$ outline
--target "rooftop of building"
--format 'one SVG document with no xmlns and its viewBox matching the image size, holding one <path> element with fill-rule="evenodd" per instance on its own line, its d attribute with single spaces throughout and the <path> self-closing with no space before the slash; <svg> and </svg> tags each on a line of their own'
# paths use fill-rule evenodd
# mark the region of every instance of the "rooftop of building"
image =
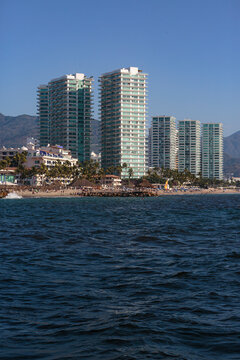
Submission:
<svg viewBox="0 0 240 360">
<path fill-rule="evenodd" d="M 179 122 L 195 122 L 200 123 L 200 121 L 199 120 L 187 119 L 182 119 L 184 120 L 179 120 Z"/>
<path fill-rule="evenodd" d="M 202 123 L 203 127 L 205 125 L 219 125 L 217 126 L 222 125 L 224 124 L 220 122 L 219 123 L 213 122 L 212 122 L 208 122 L 206 123 Z"/>
<path fill-rule="evenodd" d="M 142 73 L 142 70 L 138 69 L 138 67 L 129 67 L 127 68 L 122 68 L 105 73 L 102 74 L 101 77 L 103 76 L 112 75 L 110 74 L 120 73 L 132 75 L 136 75 L 140 73 L 143 75 L 147 75 L 146 73 Z"/>
</svg>

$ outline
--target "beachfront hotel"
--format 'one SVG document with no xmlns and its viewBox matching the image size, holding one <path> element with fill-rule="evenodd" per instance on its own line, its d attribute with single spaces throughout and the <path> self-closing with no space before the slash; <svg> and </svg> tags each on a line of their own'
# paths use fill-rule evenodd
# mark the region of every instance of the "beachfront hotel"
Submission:
<svg viewBox="0 0 240 360">
<path fill-rule="evenodd" d="M 223 180 L 223 127 L 222 123 L 204 123 L 202 126 L 202 177 L 205 178 Z"/>
<path fill-rule="evenodd" d="M 178 142 L 178 169 L 181 173 L 186 169 L 196 176 L 199 176 L 201 169 L 201 136 L 200 121 L 194 120 L 187 119 L 179 121 Z"/>
<path fill-rule="evenodd" d="M 133 177 L 138 178 L 145 175 L 147 166 L 146 143 L 146 132 L 147 80 L 147 75 L 136 67 L 129 67 L 103 74 L 100 78 L 100 100 L 101 132 L 102 139 L 101 148 L 101 164 L 104 169 L 114 166 L 115 167 L 126 163 L 128 167 L 122 170 L 122 178 L 128 177 L 128 169 L 133 168 Z"/>
<path fill-rule="evenodd" d="M 151 144 L 150 149 L 151 153 L 150 155 L 151 159 L 150 162 L 152 167 L 157 167 L 161 168 L 162 167 L 170 169 L 176 169 L 176 158 L 177 154 L 176 139 L 176 121 L 175 117 L 171 116 L 157 116 L 152 118 L 152 124 L 150 132 Z"/>
<path fill-rule="evenodd" d="M 92 116 L 92 87 L 93 77 L 87 77 L 83 74 L 77 73 L 73 75 L 66 75 L 52 80 L 46 85 L 40 85 L 38 88 L 38 106 L 39 128 L 39 134 L 40 146 L 46 146 L 49 144 L 53 145 L 58 144 L 71 151 L 73 157 L 77 158 L 81 162 L 90 159 L 90 128 Z"/>
</svg>

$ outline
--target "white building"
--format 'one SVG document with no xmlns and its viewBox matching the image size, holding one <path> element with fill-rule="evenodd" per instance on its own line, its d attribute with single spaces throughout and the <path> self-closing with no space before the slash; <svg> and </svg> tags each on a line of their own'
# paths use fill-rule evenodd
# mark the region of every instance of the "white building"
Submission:
<svg viewBox="0 0 240 360">
<path fill-rule="evenodd" d="M 96 154 L 96 153 L 92 151 L 91 154 L 91 155 L 90 159 L 95 162 L 99 162 L 97 163 L 101 164 L 101 153 Z"/>
<path fill-rule="evenodd" d="M 223 178 L 223 127 L 222 123 L 204 123 L 202 126 L 202 178 L 206 178 L 222 180 Z"/>
<path fill-rule="evenodd" d="M 66 150 L 62 148 L 62 147 L 58 145 L 53 146 L 49 146 L 38 148 L 37 149 L 33 146 L 31 146 L 33 147 L 28 149 L 27 160 L 25 164 L 26 167 L 29 168 L 33 167 L 40 168 L 41 164 L 45 165 L 49 168 L 53 167 L 58 162 L 63 165 L 65 162 L 69 162 L 72 166 L 76 165 L 78 160 L 77 159 L 72 157 L 71 152 L 70 150 Z"/>
<path fill-rule="evenodd" d="M 101 179 L 101 183 L 103 187 L 120 187 L 121 185 L 121 178 L 119 176 L 113 175 L 106 175 Z"/>
<path fill-rule="evenodd" d="M 28 148 L 24 146 L 23 146 L 20 148 L 7 148 L 3 146 L 0 150 L 0 160 L 6 160 L 4 159 L 8 158 L 12 159 L 17 153 L 21 153 L 26 151 L 27 153 L 28 149 Z"/>
<path fill-rule="evenodd" d="M 114 166 L 115 167 L 127 163 L 128 167 L 133 169 L 133 177 L 138 178 L 145 175 L 147 159 L 146 152 L 146 123 L 147 101 L 147 75 L 136 67 L 130 67 L 128 68 L 123 68 L 104 74 L 100 77 L 100 104 L 102 144 L 101 155 L 101 162 L 104 169 Z M 128 177 L 127 169 L 124 169 L 121 176 L 124 178 Z"/>
</svg>

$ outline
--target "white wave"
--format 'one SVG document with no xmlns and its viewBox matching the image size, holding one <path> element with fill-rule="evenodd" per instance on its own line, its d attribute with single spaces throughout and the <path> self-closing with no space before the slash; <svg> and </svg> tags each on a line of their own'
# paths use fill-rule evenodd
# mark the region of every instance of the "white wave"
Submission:
<svg viewBox="0 0 240 360">
<path fill-rule="evenodd" d="M 12 192 L 8 194 L 4 199 L 22 199 L 22 196 L 18 195 L 16 192 Z"/>
</svg>

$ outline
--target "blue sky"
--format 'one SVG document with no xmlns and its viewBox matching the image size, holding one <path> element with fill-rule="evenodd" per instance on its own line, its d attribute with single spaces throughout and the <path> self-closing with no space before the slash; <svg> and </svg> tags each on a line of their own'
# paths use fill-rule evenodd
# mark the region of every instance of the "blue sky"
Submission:
<svg viewBox="0 0 240 360">
<path fill-rule="evenodd" d="M 226 136 L 240 129 L 240 0 L 104 0 L 40 0 L 0 0 L 0 112 L 6 115 L 36 114 L 36 89 L 38 85 L 46 83 L 53 78 L 69 73 L 82 72 L 89 76 L 95 76 L 95 115 L 97 119 L 97 98 L 98 78 L 100 74 L 122 67 L 137 66 L 149 75 L 149 116 L 166 114 L 175 116 L 179 120 L 185 118 L 197 119 L 203 122 L 223 122 Z"/>
</svg>

